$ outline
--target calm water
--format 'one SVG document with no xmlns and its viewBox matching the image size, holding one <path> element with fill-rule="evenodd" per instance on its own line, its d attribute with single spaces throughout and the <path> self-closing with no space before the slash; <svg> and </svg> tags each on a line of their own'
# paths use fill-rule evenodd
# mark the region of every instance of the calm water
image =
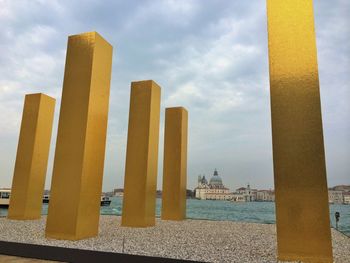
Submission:
<svg viewBox="0 0 350 263">
<path fill-rule="evenodd" d="M 235 203 L 227 201 L 215 201 L 205 200 L 187 199 L 187 217 L 193 219 L 223 220 L 238 221 L 261 223 L 275 223 L 275 208 L 274 203 L 268 202 L 251 202 Z M 330 217 L 332 226 L 335 227 L 335 221 L 334 214 L 337 210 L 340 214 L 340 219 L 338 229 L 349 236 L 350 236 L 350 205 L 330 205 Z M 122 198 L 118 197 L 113 197 L 112 200 L 111 205 L 107 207 L 101 207 L 101 214 L 106 214 L 121 215 L 122 207 Z M 157 199 L 157 203 L 156 212 L 157 216 L 160 216 L 161 199 Z M 0 215 L 4 217 L 7 213 L 7 209 L 0 209 Z M 47 214 L 48 205 L 43 203 L 43 214 Z"/>
</svg>

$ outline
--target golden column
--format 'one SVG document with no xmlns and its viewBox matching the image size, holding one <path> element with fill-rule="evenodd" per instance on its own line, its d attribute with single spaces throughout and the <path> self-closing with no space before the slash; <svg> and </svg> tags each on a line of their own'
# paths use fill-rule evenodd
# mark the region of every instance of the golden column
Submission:
<svg viewBox="0 0 350 263">
<path fill-rule="evenodd" d="M 156 190 L 157 178 L 159 129 L 160 101 L 161 88 L 151 79 L 146 81 L 132 82 L 131 87 L 128 133 L 126 159 L 123 206 L 122 217 L 122 226 L 141 227 L 154 226 L 155 222 Z"/>
<path fill-rule="evenodd" d="M 166 108 L 165 121 L 164 146 L 163 179 L 162 198 L 162 209 L 161 218 L 165 220 L 182 220 L 186 218 L 186 194 L 187 172 L 187 143 L 188 121 L 188 113 L 186 109 L 182 107 Z"/>
<path fill-rule="evenodd" d="M 106 135 L 109 101 L 112 58 L 113 47 L 96 32 L 90 32 L 68 37 L 68 43 L 59 122 L 50 198 L 46 229 L 46 236 L 51 238 L 76 240 L 98 235 L 98 229 L 100 210 L 100 202 L 104 163 Z"/>
<path fill-rule="evenodd" d="M 332 262 L 332 249 L 329 214 L 326 172 L 321 111 L 314 20 L 312 0 L 267 0 L 268 36 L 270 79 L 271 109 L 274 169 L 274 174 L 276 197 L 276 209 L 278 256 L 278 260 L 304 260 L 308 262 Z"/>
<path fill-rule="evenodd" d="M 39 92 L 38 94 L 29 94 L 25 96 L 24 106 L 15 166 L 13 179 L 8 217 L 10 219 L 28 220 L 29 219 L 40 219 L 41 215 L 42 202 L 47 166 L 51 137 L 55 103 L 55 99 Z"/>
</svg>

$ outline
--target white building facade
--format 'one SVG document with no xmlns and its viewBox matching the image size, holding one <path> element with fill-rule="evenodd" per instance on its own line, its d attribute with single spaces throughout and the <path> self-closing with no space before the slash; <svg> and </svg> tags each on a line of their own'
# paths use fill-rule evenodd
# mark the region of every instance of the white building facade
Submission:
<svg viewBox="0 0 350 263">
<path fill-rule="evenodd" d="M 345 192 L 347 193 L 343 193 L 343 203 L 349 205 L 350 205 L 350 192 Z"/>
<path fill-rule="evenodd" d="M 214 173 L 209 182 L 209 184 L 205 177 L 206 176 L 198 176 L 198 186 L 194 189 L 195 193 L 195 197 L 198 199 L 205 200 L 231 200 L 232 198 L 232 193 L 230 193 L 230 190 L 223 185 L 221 177 L 218 174 L 217 170 L 215 169 Z"/>
<path fill-rule="evenodd" d="M 274 202 L 275 200 L 275 194 L 273 190 L 258 190 L 257 193 L 257 199 L 256 199 L 257 201 L 268 202 Z"/>
<path fill-rule="evenodd" d="M 248 183 L 247 187 L 243 187 L 236 189 L 236 191 L 233 195 L 232 201 L 239 202 L 252 202 L 257 200 L 257 193 L 258 193 L 257 189 L 251 189 L 249 184 Z"/>
<path fill-rule="evenodd" d="M 335 204 L 339 204 L 343 203 L 343 191 L 332 190 L 328 190 L 329 202 L 330 203 Z"/>
</svg>

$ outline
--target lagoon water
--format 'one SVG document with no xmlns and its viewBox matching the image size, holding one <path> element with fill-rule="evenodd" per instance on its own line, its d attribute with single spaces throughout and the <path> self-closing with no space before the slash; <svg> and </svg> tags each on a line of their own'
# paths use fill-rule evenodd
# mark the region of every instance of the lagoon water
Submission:
<svg viewBox="0 0 350 263">
<path fill-rule="evenodd" d="M 271 202 L 247 202 L 237 203 L 226 201 L 217 201 L 205 200 L 187 199 L 187 218 L 194 219 L 219 220 L 239 221 L 271 224 L 275 223 L 275 204 Z M 330 205 L 330 217 L 332 226 L 335 227 L 335 219 L 334 215 L 337 210 L 340 214 L 340 220 L 338 226 L 339 230 L 349 236 L 350 236 L 350 205 Z M 101 207 L 101 214 L 112 215 L 121 215 L 122 209 L 122 197 L 112 197 L 111 206 Z M 161 199 L 157 198 L 156 215 L 160 217 Z M 7 210 L 0 208 L 0 216 L 4 216 L 7 214 Z M 43 204 L 43 214 L 47 214 L 48 206 L 47 204 Z"/>
</svg>

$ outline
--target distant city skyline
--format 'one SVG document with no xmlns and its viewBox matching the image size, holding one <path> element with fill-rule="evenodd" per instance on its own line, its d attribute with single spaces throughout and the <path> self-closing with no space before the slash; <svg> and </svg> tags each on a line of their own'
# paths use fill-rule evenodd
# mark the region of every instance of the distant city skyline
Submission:
<svg viewBox="0 0 350 263">
<path fill-rule="evenodd" d="M 130 89 L 131 81 L 153 79 L 162 87 L 161 119 L 159 149 L 158 190 L 162 185 L 163 142 L 165 107 L 182 105 L 189 111 L 188 170 L 188 189 L 195 189 L 198 175 L 203 174 L 210 177 L 216 167 L 227 188 L 235 189 L 248 183 L 259 189 L 274 189 L 272 152 L 267 46 L 266 10 L 265 1 L 206 1 L 193 0 L 165 1 L 117 1 L 103 2 L 94 0 L 82 5 L 77 1 L 27 1 L 1 1 L 0 18 L 0 28 L 3 33 L 0 43 L 0 111 L 1 115 L 0 130 L 0 187 L 11 187 L 24 99 L 24 94 L 42 92 L 54 97 L 57 101 L 45 189 L 50 188 L 61 96 L 67 39 L 69 35 L 96 30 L 114 46 L 111 91 L 103 191 L 109 191 L 114 188 L 123 188 Z M 331 1 L 314 1 L 315 20 L 327 171 L 329 187 L 350 183 L 350 108 L 348 100 L 350 96 L 350 27 L 350 2 L 341 0 Z"/>
</svg>

